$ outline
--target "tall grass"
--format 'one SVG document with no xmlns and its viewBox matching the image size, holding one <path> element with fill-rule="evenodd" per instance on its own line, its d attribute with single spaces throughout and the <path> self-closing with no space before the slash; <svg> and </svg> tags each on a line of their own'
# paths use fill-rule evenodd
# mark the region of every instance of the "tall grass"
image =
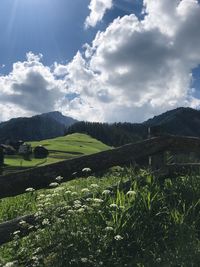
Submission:
<svg viewBox="0 0 200 267">
<path fill-rule="evenodd" d="M 73 266 L 104 266 L 108 267 L 119 266 L 200 266 L 200 258 L 200 176 L 180 177 L 173 179 L 167 179 L 160 181 L 144 170 L 137 174 L 131 169 L 107 174 L 105 178 L 109 176 L 111 181 L 118 180 L 117 190 L 107 189 L 88 181 L 78 192 L 73 185 L 65 186 L 59 186 L 47 194 L 38 194 L 36 203 L 37 209 L 37 215 L 42 221 L 42 225 L 38 225 L 38 230 L 24 239 L 20 239 L 20 233 L 15 233 L 15 240 L 1 248 L 0 252 L 2 265 L 8 262 L 13 262 L 13 266 L 23 267 L 34 266 L 60 267 Z M 130 188 L 122 188 L 121 184 L 124 178 L 131 180 Z"/>
</svg>

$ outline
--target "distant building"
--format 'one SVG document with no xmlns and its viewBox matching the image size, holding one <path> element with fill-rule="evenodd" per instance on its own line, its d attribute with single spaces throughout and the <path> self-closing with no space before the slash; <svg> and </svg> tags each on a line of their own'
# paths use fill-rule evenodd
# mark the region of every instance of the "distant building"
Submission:
<svg viewBox="0 0 200 267">
<path fill-rule="evenodd" d="M 35 147 L 34 151 L 33 151 L 35 159 L 36 158 L 46 158 L 48 156 L 49 152 L 46 148 L 40 145 L 40 146 Z"/>
<path fill-rule="evenodd" d="M 1 148 L 2 148 L 4 154 L 8 155 L 12 155 L 16 154 L 16 150 L 10 145 L 1 144 L 0 147 Z"/>
<path fill-rule="evenodd" d="M 20 146 L 25 142 L 21 140 L 16 141 L 12 140 L 10 140 L 9 139 L 5 141 L 5 145 L 7 145 L 11 146 L 17 151 L 18 151 Z"/>
<path fill-rule="evenodd" d="M 29 154 L 33 153 L 32 152 L 32 149 L 30 144 L 24 143 L 20 145 L 19 148 L 18 153 L 22 155 Z"/>
</svg>

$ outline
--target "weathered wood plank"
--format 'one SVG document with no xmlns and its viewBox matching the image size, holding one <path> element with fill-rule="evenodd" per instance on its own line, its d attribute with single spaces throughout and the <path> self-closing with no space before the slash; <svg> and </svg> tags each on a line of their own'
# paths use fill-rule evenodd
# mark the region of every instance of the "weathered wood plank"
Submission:
<svg viewBox="0 0 200 267">
<path fill-rule="evenodd" d="M 31 231 L 35 230 L 34 226 L 36 226 L 37 222 L 33 214 L 32 215 L 28 215 L 19 217 L 15 219 L 8 221 L 5 222 L 0 224 L 0 245 L 1 245 L 10 241 L 13 240 L 14 236 L 13 233 L 17 231 L 20 231 L 20 237 L 23 237 L 28 235 Z M 24 227 L 23 224 L 20 223 L 23 221 L 30 225 L 30 229 L 29 227 Z M 34 227 L 31 227 L 32 226 Z"/>
<path fill-rule="evenodd" d="M 171 175 L 173 178 L 174 174 L 175 176 L 180 175 L 190 175 L 194 174 L 196 175 L 200 175 L 200 163 L 173 163 L 175 164 L 170 164 L 166 166 L 167 174 L 170 178 Z"/>
</svg>

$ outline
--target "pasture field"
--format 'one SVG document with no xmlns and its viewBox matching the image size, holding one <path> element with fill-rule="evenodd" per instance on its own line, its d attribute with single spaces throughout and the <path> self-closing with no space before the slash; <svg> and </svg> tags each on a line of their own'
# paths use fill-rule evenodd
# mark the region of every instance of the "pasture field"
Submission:
<svg viewBox="0 0 200 267">
<path fill-rule="evenodd" d="M 4 173 L 14 172 L 18 170 L 40 166 L 50 164 L 80 156 L 91 154 L 110 149 L 110 147 L 95 139 L 85 134 L 75 133 L 77 134 L 73 134 L 61 137 L 39 141 L 29 142 L 33 148 L 39 145 L 43 146 L 49 150 L 49 154 L 47 158 L 41 159 L 35 159 L 32 154 L 29 160 L 24 160 L 22 156 L 16 155 L 6 156 L 4 161 L 5 163 Z"/>
<path fill-rule="evenodd" d="M 68 266 L 79 267 L 85 266 L 90 267 L 120 267 L 125 266 L 129 267 L 174 266 L 200 266 L 200 189 L 200 177 L 195 175 L 174 177 L 170 177 L 160 180 L 155 177 L 147 170 L 136 171 L 131 168 L 114 167 L 99 177 L 92 174 L 88 178 L 76 179 L 66 183 L 57 184 L 55 188 L 45 190 L 35 191 L 18 196 L 1 200 L 1 211 L 0 218 L 4 220 L 13 218 L 20 215 L 36 212 L 36 217 L 43 223 L 38 223 L 37 230 L 24 238 L 20 238 L 20 232 L 13 233 L 14 240 L 0 247 L 0 266 L 34 267 L 64 267 Z M 121 186 L 128 181 L 130 182 L 128 187 Z M 24 222 L 20 222 L 26 227 L 32 227 Z M 117 183 L 117 187 L 113 188 Z"/>
</svg>

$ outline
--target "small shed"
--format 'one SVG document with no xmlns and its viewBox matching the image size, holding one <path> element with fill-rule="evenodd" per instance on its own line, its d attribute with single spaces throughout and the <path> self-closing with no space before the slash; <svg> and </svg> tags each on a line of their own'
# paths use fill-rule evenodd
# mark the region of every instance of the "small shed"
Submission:
<svg viewBox="0 0 200 267">
<path fill-rule="evenodd" d="M 36 146 L 34 149 L 33 154 L 34 152 L 34 157 L 37 158 L 46 158 L 48 156 L 49 152 L 45 147 L 40 145 L 41 146 Z"/>
</svg>

